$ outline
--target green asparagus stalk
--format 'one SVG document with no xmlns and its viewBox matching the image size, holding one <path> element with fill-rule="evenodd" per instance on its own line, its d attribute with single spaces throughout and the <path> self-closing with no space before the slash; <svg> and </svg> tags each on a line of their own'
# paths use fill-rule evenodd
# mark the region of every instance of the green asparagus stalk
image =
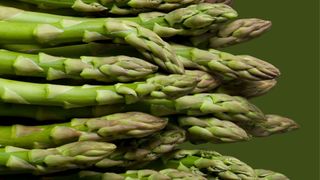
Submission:
<svg viewBox="0 0 320 180">
<path fill-rule="evenodd" d="M 189 172 L 196 174 L 202 175 L 210 179 L 255 179 L 255 171 L 251 167 L 237 159 L 233 157 L 228 156 L 224 156 L 218 153 L 213 151 L 195 150 L 177 150 L 171 153 L 170 153 L 163 157 L 163 161 L 166 168 L 172 168 Z"/>
<path fill-rule="evenodd" d="M 255 169 L 256 177 L 257 175 L 257 180 L 289 180 L 289 178 L 284 175 L 280 173 L 271 171 L 269 170 L 259 169 Z"/>
<path fill-rule="evenodd" d="M 67 120 L 76 117 L 80 118 L 93 117 L 98 117 L 119 112 L 138 111 L 148 113 L 157 116 L 165 116 L 179 114 L 193 116 L 199 116 L 210 115 L 213 117 L 230 121 L 246 123 L 250 124 L 259 121 L 265 121 L 265 116 L 258 108 L 243 98 L 235 96 L 231 96 L 224 94 L 207 94 L 198 94 L 186 96 L 176 99 L 145 99 L 136 103 L 124 105 L 123 104 L 119 104 L 100 106 L 85 107 L 66 109 L 59 107 L 24 105 L 0 104 L 0 116 L 15 116 L 26 117 L 41 120 Z"/>
<path fill-rule="evenodd" d="M 188 70 L 184 72 L 186 73 L 185 74 L 194 76 L 200 80 L 197 84 L 196 88 L 191 92 L 191 94 L 195 94 L 200 93 L 210 92 L 220 86 L 222 82 L 220 78 L 218 76 L 212 75 L 206 72 L 198 70 Z"/>
<path fill-rule="evenodd" d="M 276 134 L 289 132 L 295 130 L 299 128 L 299 126 L 297 123 L 290 119 L 282 116 L 270 114 L 266 115 L 266 121 L 260 122 L 257 123 L 252 126 L 248 126 L 244 125 L 244 127 L 248 133 L 252 134 L 253 136 L 260 137 L 270 136 L 271 135 Z"/>
<path fill-rule="evenodd" d="M 261 96 L 269 92 L 277 83 L 278 82 L 274 79 L 270 79 L 272 80 L 254 81 L 243 81 L 235 80 L 221 84 L 218 88 L 214 90 L 214 92 L 219 93 L 223 93 L 235 96 L 241 96 L 247 98 L 251 98 Z"/>
<path fill-rule="evenodd" d="M 167 98 L 173 98 L 180 97 L 193 91 L 199 81 L 194 75 L 181 75 L 173 74 L 171 75 L 158 75 L 149 78 L 144 82 L 136 82 L 129 84 L 125 84 L 119 83 L 114 85 L 98 86 L 87 85 L 79 86 L 56 85 L 52 84 L 44 84 L 24 82 L 4 79 L 0 79 L 0 101 L 9 103 L 42 105 L 59 106 L 66 108 L 71 108 L 97 105 L 128 104 L 136 102 L 146 97 Z"/>
<path fill-rule="evenodd" d="M 240 55 L 236 56 L 225 52 L 218 51 L 213 49 L 207 50 L 203 50 L 196 48 L 171 43 L 171 45 L 174 49 L 179 59 L 183 64 L 186 69 L 196 69 L 208 72 L 213 74 L 222 76 L 227 81 L 240 79 L 244 80 L 255 81 L 269 80 L 278 77 L 280 74 L 279 70 L 271 64 L 254 57 L 246 55 Z M 134 49 L 128 46 L 120 45 L 101 44 L 95 43 L 89 43 L 89 44 L 65 46 L 63 47 L 47 48 L 43 48 L 33 45 L 3 45 L 3 48 L 10 49 L 10 50 L 31 53 L 45 52 L 51 55 L 64 56 L 70 57 L 83 55 L 104 56 L 114 56 L 125 53 L 125 55 L 137 57 L 138 52 Z"/>
<path fill-rule="evenodd" d="M 206 180 L 206 178 L 200 175 L 193 174 L 188 172 L 182 171 L 175 169 L 165 169 L 158 171 L 153 170 L 149 169 L 144 169 L 140 170 L 129 170 L 122 174 L 110 173 L 100 173 L 87 171 L 83 171 L 78 174 L 79 178 L 79 179 L 102 180 L 112 179 L 115 180 L 129 180 L 127 179 L 136 180 L 174 180 L 172 179 L 181 180 Z"/>
<path fill-rule="evenodd" d="M 91 79 L 104 82 L 128 82 L 141 79 L 153 73 L 157 70 L 157 66 L 137 58 L 126 56 L 100 57 L 95 57 L 83 56 L 78 59 L 51 56 L 44 53 L 40 53 L 37 55 L 18 53 L 0 49 L 0 73 L 3 75 L 12 75 L 27 76 L 44 77 L 48 80 L 67 79 L 71 79 L 84 80 Z"/>
<path fill-rule="evenodd" d="M 207 0 L 204 2 L 213 3 L 222 3 L 226 4 L 230 6 L 233 4 L 233 0 Z"/>
<path fill-rule="evenodd" d="M 261 19 L 252 18 L 248 19 L 238 19 L 232 22 L 228 22 L 221 25 L 215 30 L 213 30 L 209 33 L 206 33 L 198 36 L 192 37 L 190 39 L 191 44 L 197 47 L 204 48 L 221 48 L 230 46 L 251 40 L 260 36 L 270 30 L 272 25 L 271 21 L 263 20 Z"/>
<path fill-rule="evenodd" d="M 162 129 L 167 125 L 167 121 L 144 113 L 136 112 L 128 112 L 124 113 L 119 113 L 97 118 L 74 118 L 69 122 L 56 124 L 37 126 L 26 126 L 20 125 L 4 126 L 0 126 L 0 144 L 24 148 L 49 148 L 77 141 L 112 141 L 120 139 L 139 138 L 147 136 Z"/>
<path fill-rule="evenodd" d="M 11 146 L 6 146 L 0 149 L 0 174 L 11 174 L 26 173 L 41 174 L 45 174 L 64 171 L 71 169 L 79 169 L 86 168 L 91 166 L 111 153 L 116 149 L 116 146 L 113 144 L 102 142 L 85 141 L 81 142 L 77 142 L 64 145 L 56 148 L 46 149 L 33 149 L 29 150 L 15 147 Z"/>
<path fill-rule="evenodd" d="M 207 143 L 209 142 L 214 143 L 225 143 L 245 141 L 250 140 L 250 136 L 246 132 L 246 131 L 241 128 L 237 125 L 229 121 L 220 120 L 216 118 L 210 117 L 199 117 L 185 116 L 181 116 L 177 118 L 178 122 L 178 126 L 183 128 L 187 130 L 188 140 L 194 144 Z"/>
<path fill-rule="evenodd" d="M 183 65 L 178 60 L 171 46 L 160 38 L 159 36 L 150 30 L 144 28 L 133 22 L 118 20 L 113 18 L 109 18 L 102 21 L 93 21 L 77 22 L 66 20 L 62 22 L 53 24 L 42 23 L 30 23 L 16 22 L 0 21 L 0 43 L 4 44 L 21 43 L 29 43 L 53 45 L 76 42 L 90 42 L 100 40 L 106 40 L 110 39 L 118 43 L 126 43 L 134 47 L 148 59 L 153 61 L 163 69 L 169 72 L 182 74 L 184 71 Z"/>
<path fill-rule="evenodd" d="M 114 152 L 95 164 L 96 167 L 105 169 L 106 168 L 119 168 L 136 169 L 141 167 L 150 162 L 158 159 L 164 154 L 172 151 L 181 143 L 185 142 L 186 138 L 186 132 L 181 128 L 170 124 L 166 129 L 159 132 L 149 137 L 136 139 L 124 140 L 117 144 L 117 148 Z"/>
<path fill-rule="evenodd" d="M 157 11 L 170 11 L 182 7 L 192 4 L 195 4 L 203 2 L 200 0 L 189 0 L 167 1 L 140 1 L 136 0 L 116 1 L 87 0 L 64 0 L 63 2 L 58 0 L 53 0 L 49 1 L 43 0 L 19 0 L 19 1 L 28 3 L 38 5 L 39 8 L 48 9 L 72 9 L 76 11 L 83 12 L 100 12 L 108 14 L 115 14 L 119 15 L 136 14 L 142 12 L 159 10 Z"/>
<path fill-rule="evenodd" d="M 200 35 L 208 31 L 219 24 L 236 17 L 237 13 L 231 8 L 223 4 L 216 4 L 200 3 L 202 4 L 193 5 L 175 10 L 168 13 L 152 12 L 139 14 L 137 17 L 126 17 L 114 18 L 118 20 L 125 20 L 137 23 L 144 27 L 153 31 L 162 37 L 169 37 L 177 35 L 182 35 L 186 36 L 195 35 Z M 0 17 L 1 20 L 16 22 L 24 22 L 47 23 L 58 23 L 62 24 L 66 21 L 70 21 L 74 23 L 84 23 L 90 21 L 101 22 L 103 25 L 107 18 L 82 18 L 63 16 L 49 14 L 24 11 L 19 9 L 10 8 L 5 6 L 0 6 L 0 11 L 4 12 Z"/>
</svg>

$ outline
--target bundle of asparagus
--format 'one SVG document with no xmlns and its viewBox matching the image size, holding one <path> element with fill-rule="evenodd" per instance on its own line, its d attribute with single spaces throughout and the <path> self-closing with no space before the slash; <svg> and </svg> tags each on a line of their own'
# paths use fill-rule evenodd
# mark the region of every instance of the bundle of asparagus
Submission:
<svg viewBox="0 0 320 180">
<path fill-rule="evenodd" d="M 271 22 L 255 18 L 237 19 L 238 13 L 229 6 L 233 0 L 202 1 L 198 0 L 162 1 L 134 0 L 127 1 L 73 0 L 62 1 L 57 0 L 19 0 L 0 2 L 0 115 L 2 119 L 13 119 L 0 122 L 0 174 L 5 175 L 27 174 L 47 179 L 60 179 L 73 178 L 77 179 L 162 180 L 224 179 L 255 180 L 287 180 L 287 177 L 279 173 L 262 169 L 255 169 L 234 157 L 222 155 L 214 151 L 192 150 L 179 149 L 179 145 L 185 142 L 190 142 L 195 145 L 203 143 L 220 144 L 248 141 L 256 137 L 264 137 L 295 130 L 300 126 L 292 120 L 279 115 L 265 114 L 247 99 L 263 95 L 271 90 L 276 84 L 280 71 L 270 63 L 249 55 L 236 55 L 210 48 L 222 48 L 251 40 L 265 33 L 271 26 Z M 123 15 L 115 17 L 110 14 Z"/>
</svg>

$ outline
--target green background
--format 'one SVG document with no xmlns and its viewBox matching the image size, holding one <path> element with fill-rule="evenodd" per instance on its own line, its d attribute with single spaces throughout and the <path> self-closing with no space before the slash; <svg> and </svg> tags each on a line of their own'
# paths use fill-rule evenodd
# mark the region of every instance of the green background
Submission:
<svg viewBox="0 0 320 180">
<path fill-rule="evenodd" d="M 319 30 L 318 9 L 318 1 L 305 1 L 281 0 L 235 0 L 234 8 L 238 11 L 241 18 L 254 17 L 270 20 L 274 23 L 270 32 L 255 40 L 223 50 L 236 54 L 249 54 L 270 62 L 279 68 L 282 73 L 275 88 L 265 96 L 251 100 L 262 109 L 265 113 L 274 113 L 290 117 L 301 125 L 300 129 L 291 133 L 283 134 L 265 138 L 260 138 L 249 142 L 243 143 L 216 145 L 204 145 L 203 148 L 213 149 L 223 154 L 234 156 L 249 164 L 256 168 L 264 168 L 285 173 L 291 180 L 314 180 L 318 179 L 319 141 L 319 133 L 318 135 L 319 121 L 318 114 L 319 108 L 318 99 L 319 85 L 318 52 L 319 48 L 318 43 L 319 38 L 318 34 Z"/>
</svg>

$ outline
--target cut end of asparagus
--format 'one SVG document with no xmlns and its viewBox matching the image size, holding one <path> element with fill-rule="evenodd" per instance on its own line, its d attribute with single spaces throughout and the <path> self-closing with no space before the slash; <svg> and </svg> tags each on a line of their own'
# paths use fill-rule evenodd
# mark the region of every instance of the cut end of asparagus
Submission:
<svg viewBox="0 0 320 180">
<path fill-rule="evenodd" d="M 248 132 L 254 136 L 261 137 L 269 136 L 275 134 L 284 133 L 289 132 L 295 130 L 299 128 L 299 126 L 297 123 L 290 119 L 282 116 L 277 115 L 273 115 L 269 114 L 270 115 L 266 115 L 266 121 L 259 123 L 251 130 Z"/>
</svg>

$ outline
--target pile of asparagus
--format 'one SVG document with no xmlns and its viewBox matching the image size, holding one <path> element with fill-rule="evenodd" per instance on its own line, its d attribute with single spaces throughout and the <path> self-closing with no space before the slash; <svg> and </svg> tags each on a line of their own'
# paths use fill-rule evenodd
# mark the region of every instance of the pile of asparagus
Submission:
<svg viewBox="0 0 320 180">
<path fill-rule="evenodd" d="M 255 18 L 243 19 L 237 18 L 238 14 L 231 6 L 232 0 L 210 0 L 206 2 L 202 0 L 159 0 L 155 1 L 141 0 L 108 1 L 104 0 L 9 0 L 0 2 L 0 115 L 3 123 L 0 127 L 0 175 L 32 174 L 44 179 L 61 179 L 72 178 L 79 179 L 134 180 L 196 180 L 214 179 L 219 180 L 284 180 L 288 178 L 280 173 L 261 169 L 256 169 L 233 157 L 222 155 L 214 151 L 180 149 L 179 145 L 185 142 L 196 144 L 207 143 L 218 144 L 248 141 L 256 137 L 263 137 L 294 130 L 299 127 L 294 121 L 280 115 L 266 114 L 247 100 L 268 93 L 276 84 L 276 79 L 280 74 L 278 69 L 270 63 L 248 55 L 235 55 L 217 50 L 253 39 L 267 32 L 271 26 L 270 21 Z"/>
</svg>

